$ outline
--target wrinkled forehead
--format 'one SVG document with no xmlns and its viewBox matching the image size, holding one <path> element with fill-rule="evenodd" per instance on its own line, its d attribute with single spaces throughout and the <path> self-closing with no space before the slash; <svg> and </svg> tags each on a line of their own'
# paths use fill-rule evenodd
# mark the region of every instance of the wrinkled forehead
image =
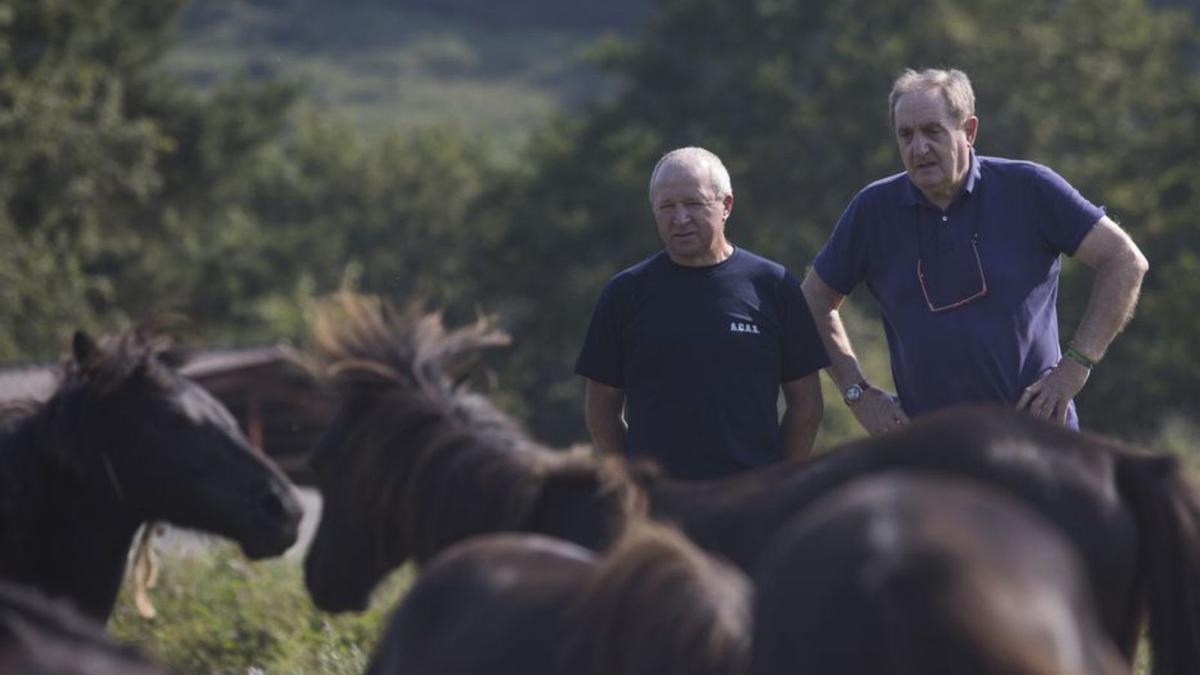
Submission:
<svg viewBox="0 0 1200 675">
<path fill-rule="evenodd" d="M 924 88 L 903 94 L 897 99 L 894 113 L 896 129 L 917 127 L 932 123 L 939 123 L 949 127 L 955 126 L 951 117 L 949 104 L 942 91 L 936 88 Z"/>
</svg>

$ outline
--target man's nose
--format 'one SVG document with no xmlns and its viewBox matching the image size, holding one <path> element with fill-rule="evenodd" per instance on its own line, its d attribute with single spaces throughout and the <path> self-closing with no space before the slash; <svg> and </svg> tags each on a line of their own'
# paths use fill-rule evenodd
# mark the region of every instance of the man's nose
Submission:
<svg viewBox="0 0 1200 675">
<path fill-rule="evenodd" d="M 681 203 L 679 204 L 675 204 L 672 208 L 672 221 L 678 223 L 687 221 L 690 215 L 686 207 Z"/>
</svg>

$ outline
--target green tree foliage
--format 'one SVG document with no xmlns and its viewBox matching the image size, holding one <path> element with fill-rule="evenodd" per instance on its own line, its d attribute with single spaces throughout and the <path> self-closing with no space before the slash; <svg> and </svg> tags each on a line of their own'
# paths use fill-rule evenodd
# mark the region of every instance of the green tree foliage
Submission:
<svg viewBox="0 0 1200 675">
<path fill-rule="evenodd" d="M 172 21 L 184 0 L 99 0 L 83 3 L 60 0 L 8 0 L 0 4 L 0 153 L 5 159 L 0 172 L 0 360 L 57 353 L 63 333 L 73 327 L 118 322 L 164 308 L 186 309 L 203 320 L 227 314 L 235 296 L 252 292 L 227 274 L 231 256 L 253 257 L 255 235 L 231 197 L 260 145 L 279 132 L 295 89 L 284 85 L 230 84 L 202 99 L 155 66 L 170 40 Z"/>
<path fill-rule="evenodd" d="M 364 138 L 349 123 L 307 112 L 300 115 L 293 133 L 270 149 L 249 184 L 247 205 L 267 241 L 257 262 L 267 277 L 288 280 L 289 286 L 266 298 L 254 312 L 272 318 L 271 329 L 299 340 L 305 332 L 302 311 L 304 298 L 349 284 L 357 289 L 403 300 L 421 298 L 431 305 L 469 313 L 476 309 L 476 290 L 482 282 L 468 266 L 469 253 L 487 234 L 486 203 L 480 201 L 484 186 L 496 181 L 499 171 L 488 144 L 450 127 L 439 127 L 408 135 L 393 133 Z"/>
<path fill-rule="evenodd" d="M 967 70 L 976 84 L 981 125 L 980 152 L 1042 161 L 1057 169 L 1125 226 L 1146 249 L 1153 265 L 1139 317 L 1098 370 L 1082 399 L 1085 424 L 1123 432 L 1152 426 L 1163 409 L 1200 407 L 1188 390 L 1197 380 L 1196 313 L 1183 310 L 1196 298 L 1197 238 L 1187 219 L 1200 205 L 1195 157 L 1200 147 L 1200 86 L 1197 82 L 1193 20 L 1181 11 L 1154 10 L 1141 0 L 1035 0 L 1016 7 L 1000 0 L 926 0 L 900 5 L 872 0 L 812 3 L 795 0 L 665 0 L 638 41 L 609 51 L 608 62 L 625 83 L 623 94 L 575 122 L 563 122 L 543 134 L 530 151 L 531 170 L 506 191 L 514 201 L 500 252 L 492 254 L 493 297 L 514 320 L 518 354 L 512 373 L 532 407 L 535 427 L 561 439 L 578 430 L 580 386 L 568 373 L 595 298 L 605 278 L 658 248 L 646 199 L 646 179 L 656 157 L 671 147 L 698 143 L 722 155 L 733 174 L 737 200 L 729 230 L 732 240 L 781 261 L 801 275 L 851 196 L 870 180 L 901 170 L 888 129 L 886 98 L 891 82 L 903 68 L 951 65 Z M 1069 335 L 1086 299 L 1087 280 L 1071 269 L 1064 293 L 1064 332 Z M 851 303 L 868 316 L 874 311 L 864 292 Z M 878 354 L 878 338 L 869 336 L 858 345 Z"/>
</svg>

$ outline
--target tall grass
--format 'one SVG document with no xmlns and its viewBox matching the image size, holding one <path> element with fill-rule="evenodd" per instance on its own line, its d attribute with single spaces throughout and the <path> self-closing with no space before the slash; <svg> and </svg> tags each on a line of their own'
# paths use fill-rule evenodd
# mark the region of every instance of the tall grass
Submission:
<svg viewBox="0 0 1200 675">
<path fill-rule="evenodd" d="M 356 675 L 362 672 L 388 614 L 410 583 L 411 575 L 407 568 L 390 577 L 376 593 L 369 610 L 359 615 L 333 616 L 317 611 L 305 592 L 300 561 L 288 558 L 250 563 L 230 544 L 215 541 L 211 547 L 189 552 L 160 553 L 160 579 L 149 595 L 158 613 L 152 620 L 139 617 L 126 584 L 108 628 L 117 640 L 139 647 L 147 656 L 182 673 L 225 675 Z"/>
</svg>

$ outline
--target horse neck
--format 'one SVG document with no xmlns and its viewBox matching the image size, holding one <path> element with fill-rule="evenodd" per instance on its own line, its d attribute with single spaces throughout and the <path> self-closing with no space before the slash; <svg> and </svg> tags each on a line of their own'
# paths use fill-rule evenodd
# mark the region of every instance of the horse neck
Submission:
<svg viewBox="0 0 1200 675">
<path fill-rule="evenodd" d="M 478 437 L 460 439 L 456 447 L 446 447 L 418 464 L 407 481 L 402 511 L 408 519 L 401 525 L 408 541 L 408 548 L 419 563 L 423 563 L 443 549 L 470 536 L 491 532 L 527 530 L 528 515 L 545 480 L 541 466 L 545 460 L 541 453 L 549 452 L 532 447 L 515 449 L 510 447 L 497 449 Z"/>
<path fill-rule="evenodd" d="M 100 463 L 103 439 L 98 429 L 88 428 L 87 416 L 80 414 L 80 403 L 68 394 L 55 396 L 4 438 L 0 456 L 0 468 L 6 484 L 0 516 L 0 575 L 34 587 L 53 597 L 65 597 L 91 617 L 104 620 L 112 610 L 123 575 L 127 553 L 140 520 L 119 498 L 114 483 Z M 83 467 L 67 467 L 60 458 L 65 455 L 85 457 Z M 61 433 L 58 425 L 75 424 L 71 433 Z M 64 448 L 49 447 L 56 443 L 72 443 L 76 447 Z"/>
</svg>

